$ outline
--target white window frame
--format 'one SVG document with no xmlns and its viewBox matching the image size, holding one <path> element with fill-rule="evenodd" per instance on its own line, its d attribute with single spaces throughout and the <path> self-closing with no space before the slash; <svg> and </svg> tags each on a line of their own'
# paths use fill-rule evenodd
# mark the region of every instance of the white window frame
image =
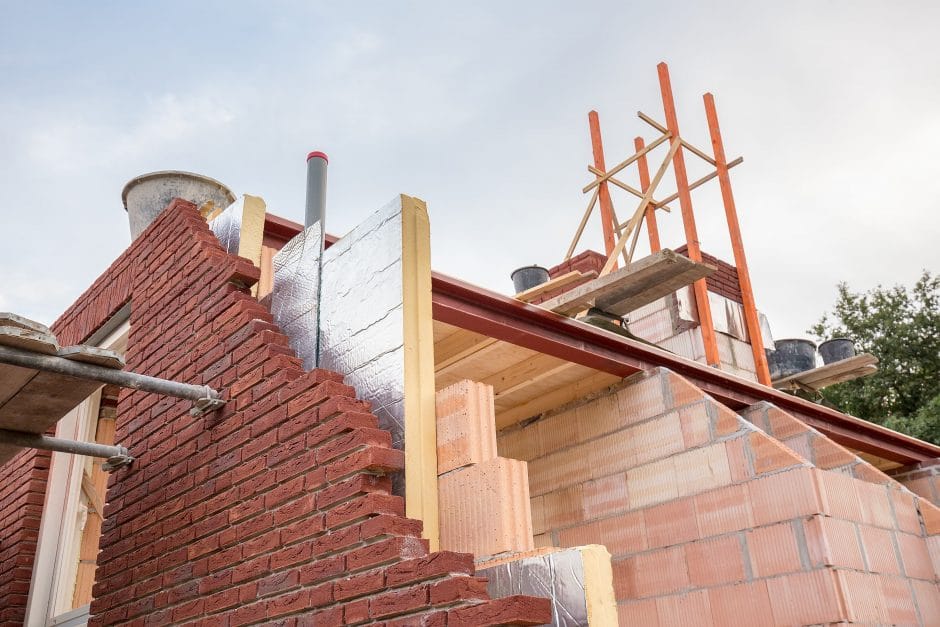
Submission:
<svg viewBox="0 0 940 627">
<path fill-rule="evenodd" d="M 87 509 L 81 499 L 81 481 L 86 465 L 91 463 L 91 458 L 85 456 L 53 451 L 50 465 L 28 600 L 25 627 L 48 627 L 87 624 L 89 605 L 71 608 L 77 572 L 78 556 Z M 100 408 L 101 388 L 70 412 L 57 423 L 56 437 L 84 441 L 93 441 Z M 129 322 L 125 320 L 96 345 L 101 348 L 118 348 L 123 352 L 129 330 Z"/>
</svg>

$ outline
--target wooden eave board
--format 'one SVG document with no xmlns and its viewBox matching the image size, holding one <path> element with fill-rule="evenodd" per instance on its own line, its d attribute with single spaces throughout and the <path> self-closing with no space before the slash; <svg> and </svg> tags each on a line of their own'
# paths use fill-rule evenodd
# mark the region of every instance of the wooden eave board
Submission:
<svg viewBox="0 0 940 627">
<path fill-rule="evenodd" d="M 885 472 L 903 466 L 900 463 L 882 458 L 871 454 L 859 451 L 851 451 L 867 462 L 871 464 L 880 470 L 885 471 Z"/>
<path fill-rule="evenodd" d="M 487 344 L 481 349 L 453 363 L 443 371 L 435 369 L 435 388 L 440 389 L 464 379 L 471 378 L 476 381 L 483 381 L 526 359 L 532 358 L 539 354 L 534 351 L 500 341 Z M 467 372 L 474 373 L 473 377 L 466 377 Z"/>
<path fill-rule="evenodd" d="M 493 385 L 497 428 L 502 428 L 552 409 L 617 382 L 619 377 L 561 359 L 435 321 L 435 361 L 439 364 L 443 361 L 447 365 L 437 369 L 435 387 L 441 389 L 464 378 Z"/>
<path fill-rule="evenodd" d="M 773 386 L 778 389 L 788 389 L 794 387 L 805 387 L 817 390 L 842 382 L 870 375 L 877 371 L 878 359 L 873 355 L 866 353 L 789 376 L 773 382 Z"/>
<path fill-rule="evenodd" d="M 664 249 L 630 265 L 588 282 L 541 304 L 545 308 L 564 315 L 573 315 L 590 307 L 596 307 L 613 314 L 624 315 L 711 274 L 715 269 L 705 264 L 693 262 L 687 258 L 668 249 Z"/>
</svg>

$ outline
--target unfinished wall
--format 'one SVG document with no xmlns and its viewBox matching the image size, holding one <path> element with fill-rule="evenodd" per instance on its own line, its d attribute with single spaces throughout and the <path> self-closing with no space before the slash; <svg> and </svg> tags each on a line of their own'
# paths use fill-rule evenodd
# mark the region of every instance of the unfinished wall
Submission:
<svg viewBox="0 0 940 627">
<path fill-rule="evenodd" d="M 48 451 L 24 450 L 0 467 L 0 627 L 20 627 L 24 621 L 31 573 L 35 557 L 41 516 L 51 455 Z"/>
<path fill-rule="evenodd" d="M 934 459 L 927 463 L 919 464 L 915 467 L 900 468 L 890 473 L 892 478 L 899 482 L 912 491 L 935 505 L 940 505 L 940 460 Z"/>
<path fill-rule="evenodd" d="M 318 369 L 305 374 L 267 310 L 248 294 L 259 273 L 251 263 L 225 253 L 191 204 L 176 200 L 56 325 L 56 334 L 72 344 L 91 334 L 128 298 L 132 304 L 127 365 L 136 372 L 222 388 L 228 403 L 223 411 L 204 417 L 189 416 L 190 402 L 125 390 L 119 400 L 116 439 L 133 451 L 135 464 L 112 475 L 109 486 L 91 625 L 172 625 L 315 624 L 456 625 L 531 624 L 549 620 L 548 601 L 519 596 L 489 601 L 484 580 L 473 577 L 472 555 L 429 552 L 418 521 L 405 518 L 402 498 L 391 495 L 388 473 L 402 469 L 403 455 L 391 447 L 391 435 L 339 375 Z"/>
<path fill-rule="evenodd" d="M 835 622 L 934 624 L 940 619 L 940 592 L 936 586 L 938 547 L 936 509 L 906 491 L 819 468 L 679 377 L 663 369 L 626 380 L 622 388 L 575 404 L 528 424 L 498 434 L 499 454 L 528 461 L 536 545 L 565 547 L 593 543 L 605 545 L 613 556 L 615 588 L 621 625 L 663 625 L 808 624 Z"/>
<path fill-rule="evenodd" d="M 718 269 L 706 279 L 722 370 L 748 380 L 757 381 L 756 369 L 744 319 L 741 293 L 736 267 L 704 253 L 704 262 Z M 637 337 L 659 346 L 673 353 L 705 364 L 705 352 L 691 285 L 676 292 L 633 311 L 627 317 L 629 331 Z M 550 276 L 554 278 L 572 271 L 589 272 L 600 272 L 607 258 L 595 251 L 587 250 L 550 269 Z M 538 304 L 572 289 L 589 280 L 584 280 L 557 289 L 532 301 Z M 764 346 L 773 346 L 769 328 L 764 328 Z M 686 254 L 686 246 L 675 249 L 678 254 Z M 762 315 L 762 327 L 769 327 Z"/>
</svg>

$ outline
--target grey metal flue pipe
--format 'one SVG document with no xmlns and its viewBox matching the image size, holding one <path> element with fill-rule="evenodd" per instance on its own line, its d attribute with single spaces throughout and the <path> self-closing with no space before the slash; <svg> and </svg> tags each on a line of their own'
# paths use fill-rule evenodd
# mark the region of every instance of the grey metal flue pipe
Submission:
<svg viewBox="0 0 940 627">
<path fill-rule="evenodd" d="M 69 360 L 58 356 L 37 354 L 5 346 L 0 346 L 0 362 L 21 367 L 53 372 L 78 378 L 161 394 L 194 401 L 220 398 L 220 393 L 207 386 L 192 385 L 104 367 L 92 364 Z"/>
<path fill-rule="evenodd" d="M 307 182 L 305 212 L 305 227 L 309 227 L 319 221 L 321 233 L 325 232 L 325 210 L 328 156 L 324 153 L 319 151 L 312 151 L 307 156 Z"/>
<path fill-rule="evenodd" d="M 129 456 L 129 451 L 124 447 L 77 441 L 18 431 L 0 429 L 0 443 L 32 448 L 90 456 L 108 459 L 114 457 Z"/>
</svg>

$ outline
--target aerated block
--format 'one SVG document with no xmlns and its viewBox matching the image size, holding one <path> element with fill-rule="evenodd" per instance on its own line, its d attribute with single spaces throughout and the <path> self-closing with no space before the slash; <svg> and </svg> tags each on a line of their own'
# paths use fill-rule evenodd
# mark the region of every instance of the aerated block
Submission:
<svg viewBox="0 0 940 627">
<path fill-rule="evenodd" d="M 472 553 L 478 557 L 494 555 L 510 551 L 525 551 L 533 549 L 533 537 L 528 484 L 527 463 L 505 458 L 492 458 L 481 463 L 457 469 L 439 477 L 439 499 L 441 530 L 441 546 L 443 550 Z"/>
<path fill-rule="evenodd" d="M 495 458 L 497 454 L 495 423 L 495 415 L 492 386 L 467 380 L 463 380 L 437 392 L 436 397 L 438 464 L 438 474 L 442 474 L 461 467 Z"/>
</svg>

